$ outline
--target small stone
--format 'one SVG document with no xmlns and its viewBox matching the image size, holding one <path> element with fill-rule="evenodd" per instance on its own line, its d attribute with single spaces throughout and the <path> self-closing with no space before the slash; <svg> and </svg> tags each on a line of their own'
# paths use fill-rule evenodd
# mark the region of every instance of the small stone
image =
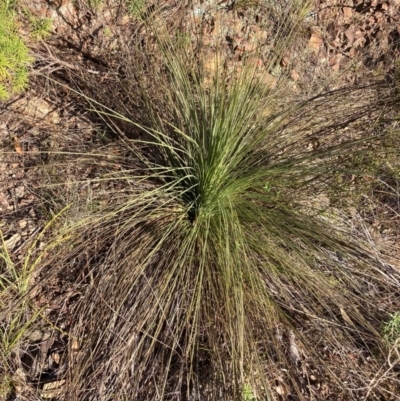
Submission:
<svg viewBox="0 0 400 401">
<path fill-rule="evenodd" d="M 1 192 L 0 193 L 0 205 L 6 208 L 10 207 L 10 205 L 6 198 L 5 194 Z"/>
<path fill-rule="evenodd" d="M 16 383 L 15 390 L 16 394 L 18 395 L 22 394 L 24 389 L 24 385 L 26 381 L 26 375 L 23 369 L 22 368 L 18 368 L 15 373 L 13 377 L 13 381 Z"/>
<path fill-rule="evenodd" d="M 27 225 L 27 221 L 25 220 L 20 220 L 18 223 L 19 227 L 22 229 L 24 229 Z"/>
<path fill-rule="evenodd" d="M 43 331 L 39 329 L 35 329 L 28 335 L 28 339 L 33 342 L 36 342 L 44 340 L 46 338 L 44 338 L 46 333 Z"/>
<path fill-rule="evenodd" d="M 275 387 L 276 392 L 280 395 L 284 395 L 283 396 L 287 394 L 287 392 L 284 386 L 283 385 L 279 385 Z"/>
<path fill-rule="evenodd" d="M 16 187 L 15 190 L 15 194 L 17 198 L 23 198 L 25 190 L 24 186 L 21 185 L 21 186 Z"/>
</svg>

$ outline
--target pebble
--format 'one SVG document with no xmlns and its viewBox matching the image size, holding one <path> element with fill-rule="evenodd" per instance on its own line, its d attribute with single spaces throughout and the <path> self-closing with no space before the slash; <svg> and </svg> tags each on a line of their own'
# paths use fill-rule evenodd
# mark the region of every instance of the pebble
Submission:
<svg viewBox="0 0 400 401">
<path fill-rule="evenodd" d="M 25 189 L 23 185 L 21 185 L 15 188 L 15 194 L 17 198 L 23 198 L 25 191 Z"/>
</svg>

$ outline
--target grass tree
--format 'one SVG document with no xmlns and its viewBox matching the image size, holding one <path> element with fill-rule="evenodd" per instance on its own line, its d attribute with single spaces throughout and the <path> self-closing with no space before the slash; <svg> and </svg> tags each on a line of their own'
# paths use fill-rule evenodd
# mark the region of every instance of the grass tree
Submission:
<svg viewBox="0 0 400 401">
<path fill-rule="evenodd" d="M 66 230 L 63 249 L 56 253 L 58 271 L 83 269 L 90 280 L 78 304 L 70 335 L 80 340 L 82 350 L 70 353 L 69 372 L 64 400 L 198 400 L 273 399 L 277 394 L 273 377 L 282 377 L 289 391 L 301 399 L 307 395 L 295 372 L 307 355 L 312 355 L 316 371 L 336 377 L 319 351 L 323 348 L 330 352 L 346 345 L 360 347 L 374 356 L 385 350 L 380 335 L 381 322 L 386 311 L 379 306 L 379 293 L 372 290 L 383 285 L 395 293 L 398 289 L 398 273 L 389 273 L 349 224 L 329 207 L 327 193 L 338 190 L 348 175 L 369 173 L 366 154 L 387 155 L 381 145 L 385 135 L 376 121 L 385 119 L 386 98 L 381 87 L 336 90 L 304 100 L 295 100 L 286 92 L 283 79 L 273 87 L 266 85 L 263 74 L 254 67 L 244 65 L 240 72 L 229 76 L 222 62 L 212 78 L 206 82 L 207 71 L 198 56 L 185 52 L 173 45 L 173 40 L 159 37 L 157 41 L 160 51 L 156 74 L 142 77 L 138 86 L 145 87 L 150 79 L 160 95 L 156 98 L 147 90 L 142 92 L 148 119 L 147 125 L 139 124 L 126 116 L 92 102 L 105 120 L 120 119 L 136 128 L 140 134 L 134 138 L 122 137 L 123 159 L 107 154 L 100 156 L 103 166 L 109 160 L 120 169 L 92 180 L 118 182 L 124 190 L 110 194 L 110 201 L 96 212 L 92 210 Z M 284 24 L 277 31 L 273 64 L 284 54 L 307 8 L 295 3 L 289 26 Z M 320 337 L 321 348 L 315 351 L 309 345 L 309 335 Z M 351 364 L 351 358 L 343 354 L 343 361 Z"/>
</svg>

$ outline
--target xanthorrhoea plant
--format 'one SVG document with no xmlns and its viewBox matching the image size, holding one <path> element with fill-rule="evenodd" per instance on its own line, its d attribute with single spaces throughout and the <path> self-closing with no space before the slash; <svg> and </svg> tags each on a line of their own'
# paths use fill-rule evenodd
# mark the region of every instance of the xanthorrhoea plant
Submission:
<svg viewBox="0 0 400 401">
<path fill-rule="evenodd" d="M 288 372 L 285 378 L 292 392 L 301 398 L 306 395 L 293 372 L 306 348 L 301 331 L 307 327 L 322 327 L 321 339 L 328 348 L 348 344 L 362 344 L 379 352 L 379 318 L 382 314 L 368 288 L 382 284 L 396 291 L 399 276 L 383 273 L 360 241 L 336 220 L 316 212 L 320 205 L 314 199 L 334 184 L 337 174 L 357 173 L 352 161 L 368 147 L 378 146 L 382 136 L 364 125 L 383 108 L 384 100 L 377 102 L 374 89 L 342 90 L 297 103 L 290 102 L 282 109 L 280 85 L 273 89 L 266 87 L 257 71 L 247 67 L 227 82 L 222 64 L 210 85 L 204 86 L 204 69 L 191 63 L 165 38 L 159 41 L 163 63 L 159 76 L 152 77 L 162 93 L 161 100 L 147 99 L 150 124 L 140 127 L 141 139 L 124 139 L 123 143 L 130 155 L 125 169 L 102 179 L 123 182 L 125 189 L 114 202 L 76 223 L 66 234 L 74 233 L 66 260 L 69 265 L 85 253 L 93 282 L 80 300 L 71 334 L 82 341 L 82 351 L 72 357 L 64 399 L 95 400 L 221 400 L 241 399 L 243 387 L 250 385 L 258 399 L 274 398 L 270 382 L 275 370 Z M 281 55 L 287 45 L 285 37 L 276 47 Z M 102 115 L 111 114 L 128 122 L 128 118 L 104 109 Z"/>
</svg>

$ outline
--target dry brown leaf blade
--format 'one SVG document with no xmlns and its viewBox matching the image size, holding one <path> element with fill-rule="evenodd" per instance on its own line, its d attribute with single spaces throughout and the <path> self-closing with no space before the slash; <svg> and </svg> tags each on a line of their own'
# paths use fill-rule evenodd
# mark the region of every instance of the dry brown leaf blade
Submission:
<svg viewBox="0 0 400 401">
<path fill-rule="evenodd" d="M 41 397 L 47 399 L 51 399 L 57 397 L 61 395 L 63 391 L 63 387 L 66 381 L 67 380 L 59 380 L 54 382 L 46 383 L 44 384 L 43 389 L 41 392 Z"/>
<path fill-rule="evenodd" d="M 13 138 L 14 144 L 14 148 L 17 153 L 22 155 L 24 153 L 22 149 L 21 145 L 17 137 L 15 135 Z"/>
</svg>

